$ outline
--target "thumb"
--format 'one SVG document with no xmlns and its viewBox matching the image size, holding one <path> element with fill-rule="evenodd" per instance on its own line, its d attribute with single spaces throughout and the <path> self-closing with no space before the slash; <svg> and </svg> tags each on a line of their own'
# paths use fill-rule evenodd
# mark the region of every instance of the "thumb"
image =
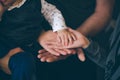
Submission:
<svg viewBox="0 0 120 80">
<path fill-rule="evenodd" d="M 78 59 L 83 62 L 85 61 L 85 56 L 83 50 L 80 48 L 78 49 L 77 50 Z"/>
</svg>

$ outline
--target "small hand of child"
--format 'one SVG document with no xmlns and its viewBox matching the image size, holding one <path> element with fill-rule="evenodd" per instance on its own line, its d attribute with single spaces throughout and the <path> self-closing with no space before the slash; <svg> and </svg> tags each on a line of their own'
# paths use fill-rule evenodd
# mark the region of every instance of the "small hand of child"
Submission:
<svg viewBox="0 0 120 80">
<path fill-rule="evenodd" d="M 65 29 L 57 31 L 58 36 L 58 40 L 61 44 L 62 43 L 63 46 L 67 46 L 72 44 L 75 39 L 76 41 L 76 38 L 74 34 L 71 32 L 67 30 L 69 29 Z"/>
</svg>

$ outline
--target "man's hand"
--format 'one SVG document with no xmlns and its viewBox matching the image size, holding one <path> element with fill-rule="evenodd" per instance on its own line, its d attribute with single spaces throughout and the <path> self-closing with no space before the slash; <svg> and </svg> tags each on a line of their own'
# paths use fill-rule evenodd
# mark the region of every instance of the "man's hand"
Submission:
<svg viewBox="0 0 120 80">
<path fill-rule="evenodd" d="M 53 62 L 66 59 L 66 58 L 70 56 L 71 55 L 65 55 L 63 56 L 59 55 L 61 56 L 56 56 L 50 53 L 44 49 L 42 51 L 41 49 L 38 53 L 40 54 L 38 54 L 38 58 L 39 58 L 41 62 Z M 75 53 L 74 49 L 72 52 Z"/>
<path fill-rule="evenodd" d="M 72 53 L 71 52 L 69 49 L 58 49 L 54 47 L 50 47 L 51 45 L 55 45 L 53 46 L 58 45 L 62 45 L 56 40 L 57 38 L 57 34 L 51 31 L 46 31 L 48 32 L 43 32 L 40 36 L 38 40 L 38 41 L 42 47 L 50 53 L 57 56 L 60 56 L 60 54 L 64 55 Z"/>
<path fill-rule="evenodd" d="M 66 46 L 64 44 L 64 46 L 60 44 L 55 43 L 47 46 L 54 48 L 62 49 L 69 48 L 67 49 L 72 48 L 87 48 L 88 47 L 90 43 L 88 39 L 79 32 L 75 30 L 73 30 L 69 28 L 69 31 L 73 33 L 76 37 L 76 39 L 73 43 L 73 44 Z M 49 43 L 51 42 L 46 42 Z"/>
<path fill-rule="evenodd" d="M 62 57 L 62 55 L 58 56 L 53 55 L 44 49 L 43 50 L 39 50 L 39 52 L 37 53 L 39 53 L 37 57 L 39 58 L 41 62 L 53 62 L 66 59 L 67 58 L 70 56 L 73 56 L 71 54 L 67 55 L 63 55 Z M 85 61 L 85 56 L 81 48 L 77 49 L 77 51 L 78 59 L 83 62 Z M 71 50 L 71 52 L 75 54 L 77 52 L 75 50 Z"/>
</svg>

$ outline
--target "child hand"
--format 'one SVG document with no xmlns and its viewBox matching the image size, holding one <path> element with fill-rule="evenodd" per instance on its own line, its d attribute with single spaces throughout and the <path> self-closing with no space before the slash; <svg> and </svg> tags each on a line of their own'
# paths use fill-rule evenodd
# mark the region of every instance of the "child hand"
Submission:
<svg viewBox="0 0 120 80">
<path fill-rule="evenodd" d="M 71 32 L 67 30 L 69 29 L 65 29 L 57 31 L 58 39 L 59 42 L 63 44 L 61 45 L 66 45 L 64 46 L 71 45 L 72 44 L 75 39 L 76 41 L 76 38 L 74 34 Z"/>
</svg>

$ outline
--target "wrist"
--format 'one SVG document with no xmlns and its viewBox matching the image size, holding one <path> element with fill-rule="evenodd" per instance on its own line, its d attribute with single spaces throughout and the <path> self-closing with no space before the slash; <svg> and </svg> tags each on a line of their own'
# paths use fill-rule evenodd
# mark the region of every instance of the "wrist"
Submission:
<svg viewBox="0 0 120 80">
<path fill-rule="evenodd" d="M 84 49 L 85 49 L 90 45 L 90 41 L 86 38 L 85 38 L 84 42 L 85 41 L 82 47 Z"/>
</svg>

